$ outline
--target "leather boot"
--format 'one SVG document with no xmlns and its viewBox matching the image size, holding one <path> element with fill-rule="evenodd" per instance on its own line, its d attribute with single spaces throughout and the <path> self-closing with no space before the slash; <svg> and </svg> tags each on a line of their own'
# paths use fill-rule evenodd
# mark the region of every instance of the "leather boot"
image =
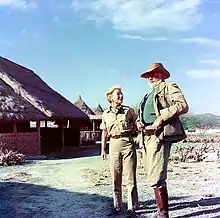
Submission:
<svg viewBox="0 0 220 218">
<path fill-rule="evenodd" d="M 154 190 L 156 201 L 158 207 L 158 211 L 154 214 L 153 214 L 152 218 L 169 218 L 168 211 L 168 196 L 167 187 L 160 187 L 158 188 L 154 188 Z"/>
</svg>

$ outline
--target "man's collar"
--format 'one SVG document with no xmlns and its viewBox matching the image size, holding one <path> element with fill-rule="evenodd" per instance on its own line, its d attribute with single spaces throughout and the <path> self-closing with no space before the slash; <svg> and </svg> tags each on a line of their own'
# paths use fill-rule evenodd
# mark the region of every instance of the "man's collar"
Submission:
<svg viewBox="0 0 220 218">
<path fill-rule="evenodd" d="M 162 91 L 165 87 L 165 83 L 166 85 L 165 81 L 162 81 L 158 84 L 157 85 L 155 88 L 155 92 L 158 93 Z"/>
<path fill-rule="evenodd" d="M 156 82 L 155 82 L 153 86 L 149 88 L 151 88 L 151 90 L 154 90 L 164 81 L 160 80 Z"/>
</svg>

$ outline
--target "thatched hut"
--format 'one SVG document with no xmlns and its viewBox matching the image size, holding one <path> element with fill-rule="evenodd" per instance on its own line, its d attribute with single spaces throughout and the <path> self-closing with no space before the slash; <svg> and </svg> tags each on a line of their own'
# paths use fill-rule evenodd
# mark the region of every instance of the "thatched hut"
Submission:
<svg viewBox="0 0 220 218">
<path fill-rule="evenodd" d="M 102 114 L 104 111 L 100 104 L 98 104 L 98 106 L 93 110 L 95 114 L 96 115 L 89 115 L 89 117 L 92 123 L 93 127 L 93 131 L 96 131 L 101 129 L 99 128 L 102 120 Z"/>
<path fill-rule="evenodd" d="M 91 108 L 90 110 L 90 107 L 86 104 L 84 100 L 83 100 L 81 95 L 79 95 L 79 97 L 73 104 L 87 115 L 89 116 L 91 115 L 95 115 L 95 114 Z M 92 128 L 92 124 L 91 122 L 86 125 L 81 126 L 81 130 L 88 130 Z"/>
<path fill-rule="evenodd" d="M 76 106 L 81 110 L 88 115 L 95 115 L 95 114 L 84 101 L 81 96 L 80 94 L 79 97 L 74 103 L 75 107 Z"/>
<path fill-rule="evenodd" d="M 76 106 L 83 111 L 88 115 L 91 121 L 91 124 L 84 126 L 81 129 L 81 138 L 89 141 L 94 139 L 94 141 L 102 139 L 101 138 L 101 132 L 99 127 L 101 123 L 102 116 L 103 110 L 100 104 L 98 104 L 97 108 L 96 108 L 93 110 L 85 103 L 80 94 L 79 97 L 74 103 L 75 107 Z"/>
<path fill-rule="evenodd" d="M 100 104 L 98 104 L 98 106 L 94 109 L 94 113 L 97 115 L 102 115 L 102 114 L 104 111 Z"/>
<path fill-rule="evenodd" d="M 13 148 L 27 154 L 47 154 L 54 151 L 60 150 L 66 146 L 78 145 L 80 137 L 79 127 L 82 123 L 86 123 L 90 122 L 88 116 L 82 111 L 58 93 L 51 88 L 37 75 L 33 71 L 4 58 L 0 57 L 0 127 L 0 137 L 2 146 L 9 148 Z M 48 128 L 46 123 L 50 121 L 55 121 L 59 128 Z M 45 128 L 40 128 L 40 121 L 45 121 Z M 30 121 L 36 121 L 36 126 L 31 128 Z M 64 124 L 68 122 L 68 128 Z"/>
</svg>

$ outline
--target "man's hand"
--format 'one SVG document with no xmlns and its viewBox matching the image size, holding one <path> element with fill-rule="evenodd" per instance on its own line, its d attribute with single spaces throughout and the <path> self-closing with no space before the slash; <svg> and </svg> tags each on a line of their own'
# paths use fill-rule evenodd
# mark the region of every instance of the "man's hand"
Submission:
<svg viewBox="0 0 220 218">
<path fill-rule="evenodd" d="M 163 121 L 161 116 L 157 117 L 157 118 L 152 125 L 152 129 L 153 129 L 157 130 L 161 128 L 162 126 Z"/>
<path fill-rule="evenodd" d="M 102 150 L 101 155 L 102 160 L 106 160 L 106 151 L 104 150 Z"/>
<path fill-rule="evenodd" d="M 136 124 L 138 131 L 142 131 L 143 130 L 145 126 L 139 122 L 136 123 Z"/>
</svg>

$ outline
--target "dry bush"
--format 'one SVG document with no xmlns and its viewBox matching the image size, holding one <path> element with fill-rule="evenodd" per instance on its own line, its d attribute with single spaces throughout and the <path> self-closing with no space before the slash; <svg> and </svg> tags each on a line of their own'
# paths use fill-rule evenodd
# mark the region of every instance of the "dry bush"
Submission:
<svg viewBox="0 0 220 218">
<path fill-rule="evenodd" d="M 6 149 L 0 148 L 0 165 L 6 166 L 22 164 L 25 162 L 25 155 L 17 152 L 18 151 L 14 151 Z"/>
<path fill-rule="evenodd" d="M 200 147 L 193 146 L 185 147 L 177 147 L 172 156 L 171 154 L 170 161 L 175 161 L 186 162 L 190 160 L 196 162 L 201 162 L 205 159 L 207 158 L 207 153 L 209 152 L 210 148 L 211 147 L 206 144 L 204 144 Z"/>
</svg>

